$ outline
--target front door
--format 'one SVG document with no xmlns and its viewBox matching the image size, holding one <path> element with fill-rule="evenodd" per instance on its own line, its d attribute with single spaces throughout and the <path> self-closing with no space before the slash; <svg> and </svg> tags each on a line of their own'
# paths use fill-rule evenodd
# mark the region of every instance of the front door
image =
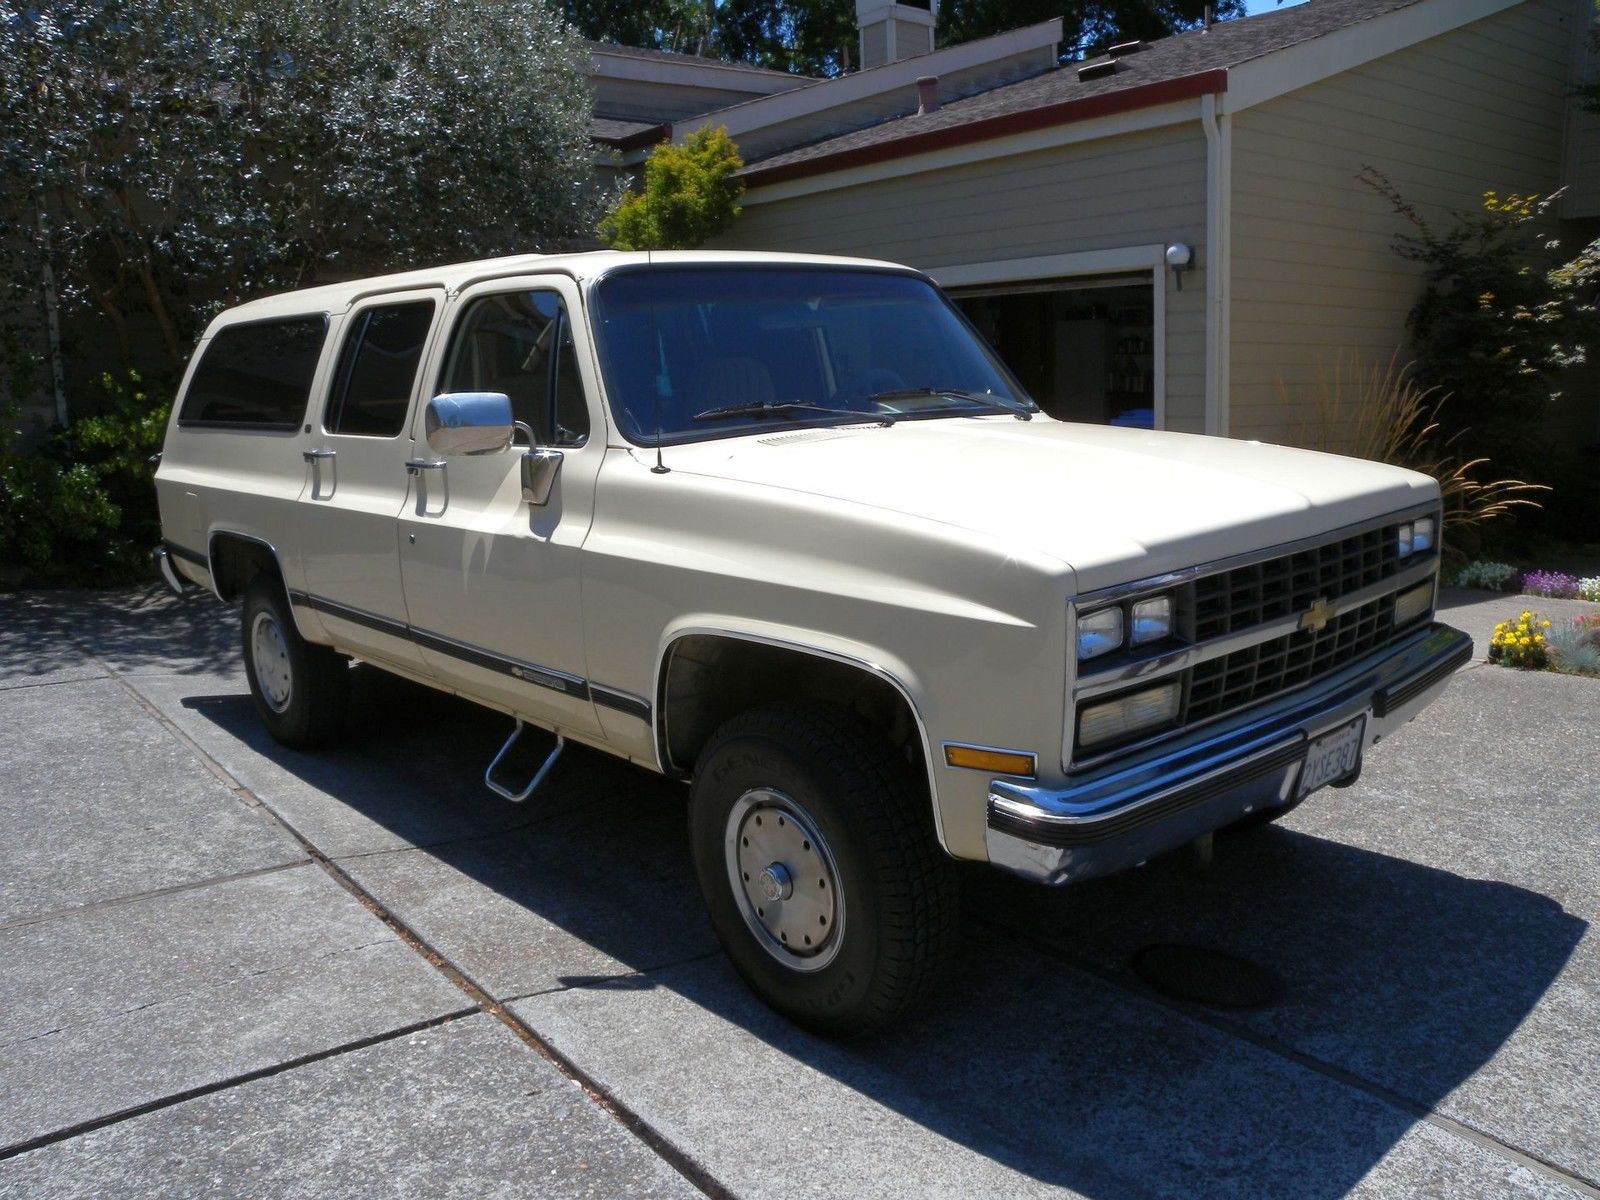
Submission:
<svg viewBox="0 0 1600 1200">
<path fill-rule="evenodd" d="M 413 455 L 408 418 L 419 390 L 420 369 L 444 294 L 436 289 L 393 294 L 351 309 L 341 324 L 341 344 L 315 431 L 306 441 L 306 481 L 299 508 L 306 599 L 338 644 L 374 661 L 425 671 L 424 656 L 408 636 L 395 523 L 407 496 L 406 460 Z"/>
<path fill-rule="evenodd" d="M 449 335 L 439 344 L 429 375 L 432 393 L 495 392 L 509 395 L 516 419 L 531 429 L 537 445 L 561 450 L 563 461 L 547 503 L 535 506 L 522 497 L 521 464 L 524 436 L 507 453 L 454 457 L 413 471 L 408 499 L 400 515 L 400 557 L 412 635 L 435 674 L 466 692 L 558 729 L 595 731 L 600 728 L 589 696 L 583 650 L 579 555 L 591 522 L 595 479 L 604 453 L 604 422 L 593 402 L 592 356 L 585 331 L 568 316 L 582 305 L 575 282 L 565 277 L 539 277 L 477 285 L 451 303 Z M 418 455 L 429 460 L 420 413 L 412 420 Z"/>
</svg>

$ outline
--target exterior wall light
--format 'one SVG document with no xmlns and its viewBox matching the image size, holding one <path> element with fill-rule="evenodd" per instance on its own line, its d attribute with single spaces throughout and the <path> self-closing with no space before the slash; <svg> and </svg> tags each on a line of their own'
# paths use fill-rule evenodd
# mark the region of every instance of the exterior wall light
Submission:
<svg viewBox="0 0 1600 1200">
<path fill-rule="evenodd" d="M 1182 276 L 1184 271 L 1193 267 L 1193 247 L 1183 243 L 1172 243 L 1167 246 L 1165 252 L 1165 262 L 1172 269 L 1177 292 L 1182 290 Z"/>
</svg>

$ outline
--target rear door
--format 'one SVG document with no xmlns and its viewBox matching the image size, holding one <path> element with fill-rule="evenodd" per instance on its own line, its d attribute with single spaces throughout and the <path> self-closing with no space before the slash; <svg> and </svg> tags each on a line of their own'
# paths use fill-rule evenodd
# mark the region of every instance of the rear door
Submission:
<svg viewBox="0 0 1600 1200">
<path fill-rule="evenodd" d="M 313 406 L 314 431 L 306 443 L 306 481 L 300 507 L 306 602 L 316 609 L 328 633 L 342 645 L 374 660 L 426 673 L 426 659 L 408 635 L 395 524 L 407 496 L 406 461 L 413 456 L 409 418 L 420 392 L 420 367 L 445 300 L 442 290 L 429 289 L 385 295 L 353 306 L 340 325 L 340 344 L 319 411 Z"/>
<path fill-rule="evenodd" d="M 585 675 L 580 584 L 580 551 L 592 520 L 594 485 L 606 443 L 592 375 L 592 355 L 582 322 L 570 319 L 582 306 L 576 283 L 571 278 L 546 276 L 495 281 L 470 288 L 451 304 L 450 329 L 430 372 L 433 393 L 496 392 L 510 396 L 515 417 L 531 428 L 538 446 L 559 449 L 564 459 L 547 503 L 533 506 L 522 495 L 521 462 L 525 439 L 506 453 L 453 458 L 414 473 L 410 497 L 400 516 L 400 549 L 407 608 L 414 634 L 434 674 L 468 693 L 559 729 L 599 730 Z M 420 411 L 411 421 L 419 455 L 428 458 Z"/>
</svg>

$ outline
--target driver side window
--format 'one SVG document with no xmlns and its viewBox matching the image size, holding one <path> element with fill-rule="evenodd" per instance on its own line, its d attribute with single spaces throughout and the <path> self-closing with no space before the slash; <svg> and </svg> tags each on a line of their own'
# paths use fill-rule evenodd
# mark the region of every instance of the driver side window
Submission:
<svg viewBox="0 0 1600 1200">
<path fill-rule="evenodd" d="M 515 418 L 533 428 L 537 444 L 572 447 L 584 445 L 590 430 L 589 412 L 578 368 L 570 322 L 559 293 L 548 290 L 524 290 L 480 297 L 470 303 L 457 322 L 438 392 L 499 392 L 509 396 Z"/>
</svg>

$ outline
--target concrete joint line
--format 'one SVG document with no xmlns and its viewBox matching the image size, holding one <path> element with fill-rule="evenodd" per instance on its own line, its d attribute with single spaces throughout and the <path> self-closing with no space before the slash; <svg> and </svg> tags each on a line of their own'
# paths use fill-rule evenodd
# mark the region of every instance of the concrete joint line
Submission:
<svg viewBox="0 0 1600 1200">
<path fill-rule="evenodd" d="M 1137 997 L 1353 1089 L 1565 1187 L 1596 1200 L 1600 1200 L 1600 1182 L 1510 1144 L 1373 1081 L 1242 1026 L 1199 1006 L 1171 998 L 1062 950 L 1027 932 L 1000 924 L 979 922 L 985 928 L 1019 938 L 1036 952 L 1126 994 Z"/>
<path fill-rule="evenodd" d="M 468 1016 L 476 1015 L 476 1008 L 464 1008 L 283 1062 L 192 1088 L 40 1135 L 0 1148 L 1 1161 L 143 1115 L 315 1063 L 422 1032 Z"/>
<path fill-rule="evenodd" d="M 152 718 L 185 747 L 241 801 L 263 810 L 304 849 L 313 862 L 436 970 L 473 1001 L 476 1007 L 331 1051 L 241 1076 L 235 1080 L 183 1093 L 0 1150 L 0 1162 L 19 1153 L 216 1090 L 405 1034 L 479 1011 L 495 1018 L 529 1048 L 579 1086 L 588 1099 L 642 1142 L 693 1186 L 713 1200 L 735 1200 L 734 1194 L 585 1071 L 543 1039 L 532 1027 L 499 1004 L 477 983 L 426 942 L 352 878 L 261 797 L 251 791 L 154 706 L 140 691 L 106 664 L 67 629 L 62 632 L 94 666 L 119 685 Z"/>
<path fill-rule="evenodd" d="M 100 677 L 87 677 L 76 679 L 50 680 L 26 683 L 10 683 L 0 684 L 0 693 L 16 690 L 23 690 L 53 687 L 60 687 L 84 684 L 98 684 L 104 682 Z"/>
<path fill-rule="evenodd" d="M 310 864 L 309 856 L 274 865 L 222 875 L 132 894 L 0 921 L 0 932 L 132 904 L 224 884 L 246 880 Z"/>
</svg>

